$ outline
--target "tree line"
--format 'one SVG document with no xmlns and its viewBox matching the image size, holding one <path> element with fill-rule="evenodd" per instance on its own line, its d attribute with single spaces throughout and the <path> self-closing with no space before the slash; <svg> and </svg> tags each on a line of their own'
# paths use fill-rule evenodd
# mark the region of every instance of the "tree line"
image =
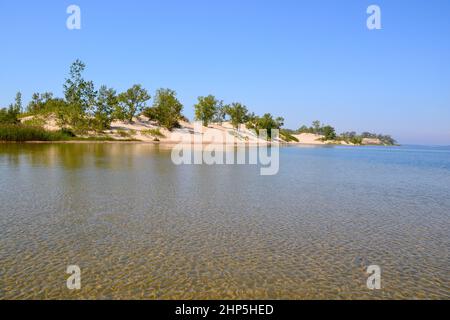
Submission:
<svg viewBox="0 0 450 320">
<path fill-rule="evenodd" d="M 323 136 L 323 140 L 328 141 L 343 141 L 348 143 L 357 144 L 362 144 L 364 139 L 378 139 L 382 144 L 389 145 L 394 145 L 398 142 L 389 135 L 378 134 L 366 132 L 359 134 L 355 132 L 345 132 L 338 135 L 336 132 L 335 128 L 329 125 L 324 125 L 319 121 L 314 121 L 310 127 L 304 125 L 299 128 L 295 133 L 309 133 Z"/>
<path fill-rule="evenodd" d="M 135 117 L 141 115 L 148 117 L 151 121 L 156 121 L 160 126 L 170 130 L 180 126 L 180 121 L 189 121 L 182 113 L 184 105 L 178 100 L 176 91 L 169 89 L 158 89 L 153 98 L 153 105 L 148 104 L 152 97 L 142 85 L 136 84 L 124 92 L 119 93 L 114 89 L 103 85 L 97 91 L 93 82 L 82 77 L 87 65 L 77 59 L 70 67 L 69 76 L 65 81 L 63 88 L 64 98 L 55 98 L 52 92 L 34 93 L 28 106 L 23 111 L 20 91 L 16 97 L 16 102 L 9 107 L 0 110 L 0 123 L 17 124 L 19 115 L 46 115 L 51 114 L 55 115 L 58 123 L 63 128 L 69 128 L 78 133 L 84 133 L 88 131 L 95 131 L 99 132 L 110 129 L 112 122 L 116 120 L 132 122 Z M 251 128 L 258 130 L 265 129 L 280 128 L 283 124 L 283 118 L 274 119 L 272 115 L 266 113 L 262 118 L 250 113 L 246 106 L 238 102 L 234 102 L 230 104 L 225 104 L 212 95 L 198 97 L 198 102 L 194 105 L 195 113 L 195 119 L 202 122 L 206 127 L 212 123 L 221 123 L 229 120 L 235 129 L 239 129 L 240 124 L 250 123 Z"/>
<path fill-rule="evenodd" d="M 0 109 L 0 124 L 16 125 L 20 123 L 19 116 L 32 115 L 54 115 L 60 127 L 64 130 L 70 130 L 78 134 L 92 131 L 102 132 L 111 128 L 111 123 L 116 120 L 132 122 L 135 117 L 142 115 L 148 117 L 151 121 L 155 121 L 162 127 L 171 130 L 180 126 L 180 121 L 189 121 L 182 113 L 184 105 L 178 100 L 176 91 L 163 88 L 156 90 L 152 104 L 148 103 L 152 98 L 148 91 L 140 84 L 135 84 L 124 92 L 119 93 L 114 89 L 103 85 L 96 89 L 93 81 L 86 80 L 83 76 L 86 66 L 82 61 L 76 60 L 70 67 L 69 76 L 63 85 L 63 98 L 54 97 L 52 92 L 34 93 L 25 109 L 22 105 L 22 94 L 18 92 L 13 103 L 8 108 Z M 228 120 L 234 128 L 239 130 L 241 124 L 245 124 L 248 129 L 255 130 L 258 134 L 261 129 L 266 129 L 270 139 L 272 129 L 281 129 L 284 125 L 284 119 L 280 117 L 275 117 L 268 113 L 258 116 L 250 112 L 244 104 L 237 102 L 226 104 L 212 95 L 198 97 L 197 101 L 194 106 L 195 120 L 202 122 L 206 127 L 213 123 L 221 124 Z M 292 134 L 309 133 L 322 135 L 324 140 L 328 141 L 339 140 L 360 144 L 364 138 L 376 138 L 387 144 L 395 144 L 395 140 L 389 136 L 366 133 L 359 135 L 353 132 L 337 135 L 335 129 L 329 125 L 323 125 L 318 121 L 314 121 L 311 127 L 303 126 L 297 130 L 282 129 L 280 133 L 286 141 L 299 141 Z"/>
</svg>

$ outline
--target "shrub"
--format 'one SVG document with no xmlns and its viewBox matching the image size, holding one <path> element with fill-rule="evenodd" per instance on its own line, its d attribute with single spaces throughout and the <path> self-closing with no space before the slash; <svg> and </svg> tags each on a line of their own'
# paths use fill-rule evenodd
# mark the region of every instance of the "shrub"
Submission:
<svg viewBox="0 0 450 320">
<path fill-rule="evenodd" d="M 359 136 L 355 136 L 355 137 L 350 138 L 349 142 L 353 144 L 358 145 L 362 144 L 363 140 L 363 138 Z"/>
<path fill-rule="evenodd" d="M 335 140 L 337 136 L 336 137 L 335 129 L 333 127 L 329 126 L 325 126 L 323 127 L 322 128 L 322 132 L 324 136 L 324 140 L 328 141 L 333 140 Z"/>
<path fill-rule="evenodd" d="M 19 112 L 12 106 L 11 106 L 7 109 L 0 109 L 0 124 L 14 124 L 18 123 L 18 116 Z"/>
<path fill-rule="evenodd" d="M 24 125 L 34 127 L 42 127 L 44 126 L 46 121 L 43 118 L 35 116 L 35 117 L 32 118 L 28 120 L 24 121 L 23 122 Z"/>
<path fill-rule="evenodd" d="M 281 130 L 280 133 L 281 138 L 285 141 L 288 142 L 299 142 L 299 140 L 294 136 L 292 134 L 285 130 Z"/>
<path fill-rule="evenodd" d="M 128 132 L 124 130 L 117 130 L 117 132 L 116 132 L 119 136 L 123 138 L 127 138 L 131 137 L 131 134 Z"/>
<path fill-rule="evenodd" d="M 271 114 L 267 113 L 260 117 L 253 114 L 247 115 L 248 120 L 246 124 L 247 128 L 251 130 L 255 130 L 258 135 L 261 130 L 266 130 L 267 134 L 267 139 L 270 140 L 272 139 L 272 130 L 279 130 L 283 126 L 284 120 L 282 117 L 274 118 Z"/>
<path fill-rule="evenodd" d="M 165 135 L 161 133 L 160 129 L 151 129 L 147 130 L 144 130 L 140 132 L 144 135 L 151 136 L 157 138 L 165 138 Z"/>
</svg>

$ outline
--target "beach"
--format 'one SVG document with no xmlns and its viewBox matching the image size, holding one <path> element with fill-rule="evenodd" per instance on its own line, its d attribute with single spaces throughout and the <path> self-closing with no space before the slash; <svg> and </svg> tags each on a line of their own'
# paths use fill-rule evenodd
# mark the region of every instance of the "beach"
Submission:
<svg viewBox="0 0 450 320">
<path fill-rule="evenodd" d="M 254 130 L 249 130 L 245 124 L 239 125 L 239 128 L 234 128 L 229 122 L 217 123 L 213 123 L 206 127 L 194 122 L 180 121 L 179 127 L 169 130 L 161 127 L 155 122 L 150 120 L 144 116 L 134 117 L 133 122 L 119 121 L 112 121 L 110 130 L 105 130 L 101 133 L 93 132 L 79 136 L 82 138 L 97 138 L 101 137 L 111 139 L 110 141 L 95 141 L 98 143 L 112 143 L 116 142 L 127 143 L 139 143 L 162 144 L 173 145 L 181 143 L 200 144 L 213 144 L 236 145 L 241 144 L 250 145 L 267 144 L 269 141 L 258 136 Z M 292 135 L 297 141 L 286 141 L 281 137 L 274 141 L 281 144 L 298 145 L 347 145 L 352 146 L 354 144 L 343 141 L 323 141 L 324 135 L 308 133 L 293 133 Z M 43 128 L 50 131 L 56 131 L 61 130 L 61 126 L 58 125 L 55 117 L 50 116 L 43 119 Z M 376 139 L 367 140 L 366 145 L 381 145 L 380 141 Z M 78 140 L 74 139 L 74 141 L 58 141 L 53 143 L 85 143 L 82 139 Z M 21 119 L 22 124 L 32 120 L 36 116 L 29 116 Z"/>
</svg>

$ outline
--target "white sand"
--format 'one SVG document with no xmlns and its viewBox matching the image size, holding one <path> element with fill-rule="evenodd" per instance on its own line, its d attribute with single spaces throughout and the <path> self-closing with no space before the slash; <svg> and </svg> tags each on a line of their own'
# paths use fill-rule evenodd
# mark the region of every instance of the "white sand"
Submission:
<svg viewBox="0 0 450 320">
<path fill-rule="evenodd" d="M 180 122 L 181 127 L 172 131 L 159 127 L 156 122 L 150 121 L 145 117 L 141 116 L 133 119 L 132 123 L 120 121 L 114 121 L 111 125 L 111 129 L 104 132 L 104 135 L 111 137 L 117 140 L 128 140 L 133 139 L 148 143 L 176 144 L 182 142 L 198 144 L 212 144 L 216 143 L 221 144 L 234 144 L 238 143 L 247 144 L 252 144 L 265 143 L 266 141 L 261 139 L 253 132 L 247 129 L 245 125 L 241 125 L 239 130 L 234 129 L 229 122 L 210 124 L 207 128 L 202 126 L 196 130 L 193 123 L 185 122 Z M 306 145 L 324 145 L 333 143 L 345 145 L 350 145 L 344 142 L 322 141 L 323 136 L 307 133 L 294 135 L 300 142 L 291 142 L 287 143 L 280 139 L 279 143 Z M 55 131 L 60 129 L 54 116 L 49 116 L 45 121 L 44 129 Z M 158 129 L 165 137 L 159 137 L 153 136 L 147 131 Z M 33 120 L 34 116 L 32 116 L 21 119 L 22 122 Z M 375 144 L 373 140 L 369 144 Z"/>
</svg>

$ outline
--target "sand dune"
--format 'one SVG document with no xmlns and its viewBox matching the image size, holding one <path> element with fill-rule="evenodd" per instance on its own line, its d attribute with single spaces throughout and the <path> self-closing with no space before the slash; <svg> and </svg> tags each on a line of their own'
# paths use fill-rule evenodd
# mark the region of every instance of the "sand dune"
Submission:
<svg viewBox="0 0 450 320">
<path fill-rule="evenodd" d="M 111 129 L 103 132 L 104 136 L 113 138 L 117 140 L 136 140 L 149 143 L 158 143 L 175 144 L 181 142 L 199 144 L 235 144 L 239 143 L 252 144 L 265 143 L 266 141 L 259 138 L 255 132 L 241 125 L 237 131 L 229 122 L 211 124 L 207 127 L 201 126 L 188 122 L 180 121 L 180 127 L 170 131 L 166 129 L 159 127 L 157 123 L 143 116 L 133 118 L 133 122 L 115 121 L 111 123 Z M 286 142 L 280 138 L 277 142 L 285 144 L 315 145 L 338 144 L 346 145 L 346 142 L 323 141 L 323 136 L 307 133 L 292 135 L 300 141 L 296 142 Z M 30 116 L 20 120 L 24 123 L 39 119 L 44 122 L 43 127 L 49 130 L 55 131 L 60 129 L 54 116 L 50 116 L 45 119 Z M 88 135 L 95 136 L 99 136 L 99 134 L 93 132 Z"/>
</svg>

